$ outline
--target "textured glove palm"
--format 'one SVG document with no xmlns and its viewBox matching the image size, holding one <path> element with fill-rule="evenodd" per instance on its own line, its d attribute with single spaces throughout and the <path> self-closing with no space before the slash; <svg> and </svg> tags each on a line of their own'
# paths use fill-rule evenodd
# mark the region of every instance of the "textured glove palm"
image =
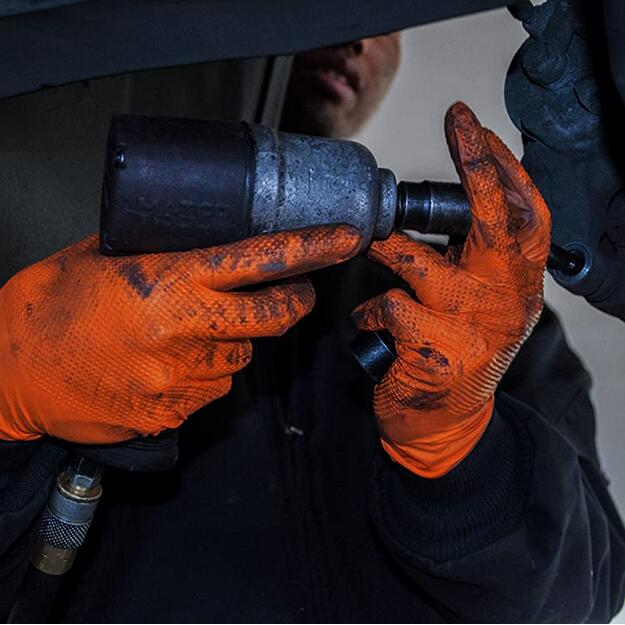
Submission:
<svg viewBox="0 0 625 625">
<path fill-rule="evenodd" d="M 295 275 L 339 262 L 356 253 L 361 239 L 353 228 L 344 226 L 318 228 L 260 236 L 226 246 L 183 253 L 145 255 L 125 258 L 105 258 L 98 254 L 96 237 L 90 237 L 16 274 L 0 291 L 0 440 L 30 440 L 45 434 L 80 443 L 110 443 L 179 426 L 190 413 L 229 392 L 232 374 L 250 362 L 252 350 L 249 338 L 280 335 L 311 310 L 315 297 L 311 284 L 304 278 L 252 292 L 232 292 L 236 288 Z"/>
<path fill-rule="evenodd" d="M 543 275 L 550 242 L 550 216 L 544 201 L 521 166 L 497 136 L 482 127 L 467 106 L 457 102 L 446 114 L 446 134 L 450 152 L 472 208 L 472 227 L 463 246 L 451 246 L 445 256 L 403 234 L 393 234 L 388 240 L 372 244 L 369 256 L 392 269 L 405 280 L 417 296 L 418 302 L 404 290 L 394 289 L 363 304 L 354 311 L 355 325 L 364 330 L 388 329 L 396 340 L 397 359 L 374 392 L 374 409 L 379 422 L 383 446 L 390 456 L 409 470 L 424 477 L 433 478 L 446 474 L 472 450 L 485 430 L 492 413 L 493 395 L 501 378 L 536 323 L 542 309 Z"/>
</svg>

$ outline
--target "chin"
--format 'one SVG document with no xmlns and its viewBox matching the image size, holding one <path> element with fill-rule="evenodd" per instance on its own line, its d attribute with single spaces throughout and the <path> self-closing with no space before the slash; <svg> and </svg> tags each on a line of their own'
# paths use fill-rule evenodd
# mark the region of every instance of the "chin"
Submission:
<svg viewBox="0 0 625 625">
<path fill-rule="evenodd" d="M 307 133 L 329 138 L 345 138 L 353 135 L 352 126 L 347 119 L 336 110 L 331 110 L 323 113 L 319 112 L 309 118 L 308 128 Z"/>
<path fill-rule="evenodd" d="M 287 99 L 280 127 L 283 131 L 301 134 L 307 134 L 330 138 L 343 138 L 352 134 L 347 117 L 337 104 L 325 99 L 321 100 L 317 97 L 309 97 L 302 101 L 295 103 Z"/>
<path fill-rule="evenodd" d="M 309 130 L 305 133 L 331 138 L 343 139 L 351 137 L 357 133 L 361 126 L 359 122 L 358 107 L 354 108 L 343 106 L 334 102 L 325 101 L 309 108 L 305 117 L 308 123 Z"/>
</svg>

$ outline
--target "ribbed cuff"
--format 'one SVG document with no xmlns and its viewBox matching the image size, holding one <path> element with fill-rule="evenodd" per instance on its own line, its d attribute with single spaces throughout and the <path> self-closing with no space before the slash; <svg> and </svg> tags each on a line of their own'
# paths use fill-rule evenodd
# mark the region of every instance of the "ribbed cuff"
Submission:
<svg viewBox="0 0 625 625">
<path fill-rule="evenodd" d="M 533 458 L 533 449 L 531 441 L 523 426 L 519 423 L 512 408 L 506 404 L 505 396 L 498 396 L 490 424 L 479 442 L 470 454 L 453 470 L 438 479 L 424 479 L 405 469 L 380 452 L 373 481 L 371 509 L 380 529 L 396 544 L 400 543 L 407 551 L 439 561 L 454 559 L 482 548 L 513 530 L 520 521 L 529 492 Z"/>
</svg>

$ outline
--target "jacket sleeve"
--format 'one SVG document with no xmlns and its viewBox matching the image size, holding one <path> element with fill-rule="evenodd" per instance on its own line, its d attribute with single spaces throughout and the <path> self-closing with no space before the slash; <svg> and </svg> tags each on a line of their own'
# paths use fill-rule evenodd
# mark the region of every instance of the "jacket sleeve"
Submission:
<svg viewBox="0 0 625 625">
<path fill-rule="evenodd" d="M 0 617 L 5 619 L 10 610 L 26 570 L 29 550 L 36 531 L 38 517 L 44 506 L 65 456 L 65 450 L 47 441 L 27 442 L 10 442 L 0 441 Z"/>
<path fill-rule="evenodd" d="M 541 378 L 546 384 L 527 393 L 527 398 L 543 395 L 541 400 L 532 401 L 542 412 L 518 398 L 525 392 L 514 384 L 507 385 L 518 397 L 502 391 L 497 395 L 494 416 L 478 446 L 457 468 L 438 480 L 425 480 L 405 470 L 380 453 L 372 485 L 370 505 L 374 521 L 389 550 L 421 590 L 427 591 L 445 619 L 475 622 L 607 622 L 622 607 L 625 590 L 625 529 L 613 504 L 594 452 L 594 418 L 587 392 L 587 375 L 573 375 L 569 349 L 558 332 L 542 336 L 545 348 L 554 351 L 540 366 L 554 367 L 549 376 Z M 569 357 L 568 364 L 559 376 L 557 368 Z M 552 315 L 548 310 L 546 326 L 550 324 Z M 568 387 L 558 390 L 568 377 Z M 552 349 L 559 340 L 561 349 Z"/>
</svg>

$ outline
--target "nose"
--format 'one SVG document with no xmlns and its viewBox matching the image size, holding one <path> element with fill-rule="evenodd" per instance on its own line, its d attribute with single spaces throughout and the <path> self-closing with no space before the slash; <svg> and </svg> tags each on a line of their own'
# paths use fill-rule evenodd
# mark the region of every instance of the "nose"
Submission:
<svg viewBox="0 0 625 625">
<path fill-rule="evenodd" d="M 347 49 L 349 57 L 358 56 L 364 53 L 366 45 L 365 39 L 360 39 L 344 44 Z"/>
</svg>

